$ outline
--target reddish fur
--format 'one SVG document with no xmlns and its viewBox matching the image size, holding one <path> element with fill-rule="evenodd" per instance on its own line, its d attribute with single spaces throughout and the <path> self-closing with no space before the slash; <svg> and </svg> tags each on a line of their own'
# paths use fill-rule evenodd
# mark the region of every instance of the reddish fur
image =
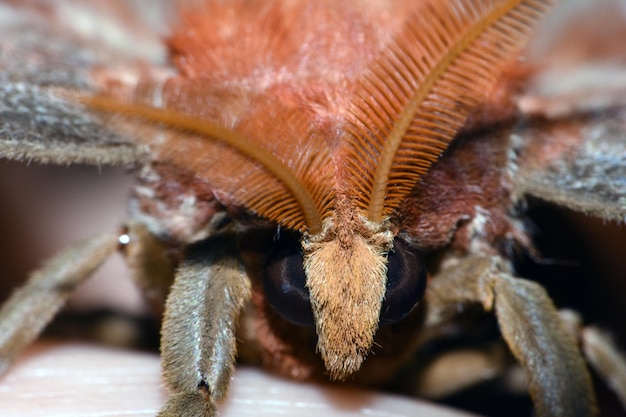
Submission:
<svg viewBox="0 0 626 417">
<path fill-rule="evenodd" d="M 185 80 L 207 79 L 214 86 L 224 85 L 254 93 L 266 93 L 288 106 L 306 113 L 311 121 L 323 132 L 324 140 L 334 148 L 342 139 L 337 134 L 345 120 L 349 96 L 355 81 L 393 33 L 406 17 L 408 9 L 417 6 L 408 2 L 372 2 L 363 1 L 350 5 L 331 1 L 301 2 L 255 2 L 239 0 L 226 7 L 210 2 L 202 9 L 182 14 L 181 25 L 185 30 L 174 33 L 169 42 L 172 52 L 172 60 Z M 205 22 L 219 22 L 218 30 Z M 238 37 L 235 43 L 228 35 L 232 33 Z M 241 38 L 241 32 L 250 33 L 249 37 Z"/>
<path fill-rule="evenodd" d="M 418 247 L 431 249 L 440 248 L 452 243 L 460 249 L 467 250 L 471 238 L 464 231 L 464 225 L 476 216 L 476 207 L 480 207 L 488 213 L 489 220 L 486 225 L 486 234 L 483 238 L 485 242 L 503 243 L 509 233 L 517 234 L 510 222 L 511 201 L 509 179 L 506 169 L 508 162 L 510 144 L 506 131 L 480 140 L 462 138 L 450 147 L 439 162 L 432 167 L 405 202 L 399 212 L 397 220 L 399 229 L 406 232 L 413 244 Z"/>
<path fill-rule="evenodd" d="M 175 32 L 169 42 L 172 52 L 172 59 L 184 77 L 194 79 L 203 78 L 218 84 L 225 83 L 231 85 L 244 83 L 256 91 L 261 91 L 275 85 L 307 85 L 312 81 L 323 81 L 330 84 L 348 79 L 361 72 L 393 31 L 406 14 L 407 4 L 380 3 L 360 1 L 358 5 L 348 5 L 327 0 L 312 2 L 290 2 L 237 0 L 227 4 L 207 1 L 205 7 L 182 13 L 180 26 L 185 30 Z"/>
</svg>

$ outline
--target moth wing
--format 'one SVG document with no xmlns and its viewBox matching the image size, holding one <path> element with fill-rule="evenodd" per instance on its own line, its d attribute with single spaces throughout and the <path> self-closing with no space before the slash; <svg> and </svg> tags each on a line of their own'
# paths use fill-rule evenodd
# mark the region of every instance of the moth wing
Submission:
<svg viewBox="0 0 626 417">
<path fill-rule="evenodd" d="M 159 32 L 151 24 L 131 21 L 132 10 L 118 1 L 108 5 L 102 2 L 86 1 L 79 7 L 67 1 L 49 2 L 27 0 L 20 2 L 0 2 L 0 111 L 2 122 L 0 129 L 0 158 L 45 163 L 130 164 L 142 158 L 143 154 L 139 148 L 106 128 L 82 108 L 63 98 L 64 93 L 92 90 L 97 82 L 97 68 L 106 66 L 137 70 L 139 61 L 157 63 L 165 59 Z"/>
<path fill-rule="evenodd" d="M 518 173 L 514 176 L 517 193 L 536 197 L 579 211 L 607 219 L 626 221 L 626 108 L 604 115 L 587 117 L 582 120 L 573 120 L 556 123 L 548 129 L 536 128 L 525 129 L 518 137 L 520 140 Z"/>
<path fill-rule="evenodd" d="M 626 49 L 620 40 L 626 33 L 625 18 L 617 1 L 607 1 L 597 7 L 590 5 L 573 7 L 566 20 L 553 22 L 551 36 L 539 37 L 544 40 L 535 44 L 530 63 L 540 70 L 530 81 L 525 91 L 517 100 L 519 109 L 528 116 L 514 135 L 517 170 L 513 176 L 514 186 L 518 195 L 534 196 L 572 209 L 607 219 L 622 221 L 626 220 Z"/>
</svg>

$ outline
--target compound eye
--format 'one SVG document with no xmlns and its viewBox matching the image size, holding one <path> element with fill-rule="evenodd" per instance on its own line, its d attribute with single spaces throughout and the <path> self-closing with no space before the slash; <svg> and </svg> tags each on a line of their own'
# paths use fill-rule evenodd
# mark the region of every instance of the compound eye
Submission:
<svg viewBox="0 0 626 417">
<path fill-rule="evenodd" d="M 400 238 L 394 238 L 394 249 L 388 253 L 388 266 L 386 294 L 382 304 L 380 319 L 380 325 L 389 325 L 400 321 L 406 317 L 417 305 L 422 298 L 425 290 L 427 278 L 427 272 L 422 254 L 418 251 L 412 248 Z"/>
<path fill-rule="evenodd" d="M 303 264 L 303 257 L 299 242 L 294 238 L 283 234 L 277 243 L 276 248 L 267 261 L 263 277 L 263 282 L 266 298 L 274 310 L 286 320 L 297 325 L 310 327 L 314 326 L 314 319 L 310 301 L 309 292 L 305 285 L 306 279 Z"/>
</svg>

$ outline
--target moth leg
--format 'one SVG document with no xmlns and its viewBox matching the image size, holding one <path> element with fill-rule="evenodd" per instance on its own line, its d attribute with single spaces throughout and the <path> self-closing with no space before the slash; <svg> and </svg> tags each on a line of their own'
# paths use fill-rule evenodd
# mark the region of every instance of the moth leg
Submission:
<svg viewBox="0 0 626 417">
<path fill-rule="evenodd" d="M 506 273 L 506 268 L 498 258 L 468 257 L 446 267 L 433 278 L 427 296 L 429 313 L 427 324 L 436 325 L 444 314 L 444 310 L 470 302 L 480 302 L 486 311 L 494 311 L 502 334 L 512 353 L 526 371 L 529 382 L 529 391 L 538 416 L 591 416 L 596 414 L 595 397 L 590 376 L 575 338 L 568 329 L 543 287 L 533 282 L 514 277 Z"/>
<path fill-rule="evenodd" d="M 161 352 L 164 379 L 174 394 L 158 415 L 163 417 L 198 416 L 214 416 L 216 412 L 215 404 L 225 396 L 234 367 L 236 351 L 236 337 L 235 332 L 240 312 L 251 295 L 250 283 L 242 265 L 234 236 L 223 232 L 189 248 L 179 269 L 167 300 L 162 331 Z"/>
<path fill-rule="evenodd" d="M 175 262 L 166 254 L 166 246 L 160 241 L 141 223 L 129 223 L 124 231 L 126 242 L 121 248 L 133 279 L 138 286 L 149 303 L 153 311 L 162 314 L 167 295 L 173 282 L 175 271 Z"/>
<path fill-rule="evenodd" d="M 23 286 L 15 291 L 0 309 L 0 374 L 4 373 L 10 364 L 21 351 L 38 336 L 43 329 L 65 303 L 76 287 L 88 277 L 112 255 L 118 248 L 118 233 L 103 235 L 82 241 L 71 246 L 46 262 L 42 268 L 34 272 Z"/>
<path fill-rule="evenodd" d="M 582 350 L 587 361 L 592 368 L 615 393 L 625 410 L 626 408 L 626 357 L 621 353 L 613 340 L 607 333 L 596 327 L 592 326 L 583 326 L 580 317 L 576 312 L 569 310 L 561 310 L 560 313 L 562 318 L 569 328 L 572 333 L 579 341 Z"/>
</svg>

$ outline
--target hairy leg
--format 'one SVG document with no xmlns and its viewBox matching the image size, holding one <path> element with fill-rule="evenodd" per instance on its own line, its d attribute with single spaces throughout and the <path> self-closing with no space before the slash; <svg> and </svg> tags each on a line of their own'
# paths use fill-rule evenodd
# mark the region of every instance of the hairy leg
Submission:
<svg viewBox="0 0 626 417">
<path fill-rule="evenodd" d="M 468 257 L 447 265 L 432 281 L 427 296 L 429 316 L 426 325 L 436 325 L 445 314 L 446 310 L 464 303 L 480 303 L 486 311 L 494 311 L 502 334 L 512 353 L 526 371 L 529 382 L 529 390 L 539 416 L 590 416 L 595 414 L 595 397 L 589 373 L 575 338 L 567 328 L 543 287 L 533 282 L 511 276 L 498 258 Z"/>
<path fill-rule="evenodd" d="M 236 350 L 235 329 L 240 312 L 251 294 L 250 284 L 242 266 L 234 236 L 224 232 L 189 248 L 179 269 L 167 301 L 163 327 L 161 347 L 164 379 L 174 393 L 159 415 L 164 416 L 214 416 L 216 412 L 215 403 L 224 398 L 234 369 Z"/>
<path fill-rule="evenodd" d="M 110 257 L 117 249 L 119 245 L 117 232 L 88 239 L 73 245 L 48 261 L 43 267 L 32 274 L 24 286 L 16 290 L 0 309 L 0 374 L 4 372 L 17 355 L 30 343 L 34 340 L 65 303 L 76 287 L 88 277 Z"/>
</svg>

